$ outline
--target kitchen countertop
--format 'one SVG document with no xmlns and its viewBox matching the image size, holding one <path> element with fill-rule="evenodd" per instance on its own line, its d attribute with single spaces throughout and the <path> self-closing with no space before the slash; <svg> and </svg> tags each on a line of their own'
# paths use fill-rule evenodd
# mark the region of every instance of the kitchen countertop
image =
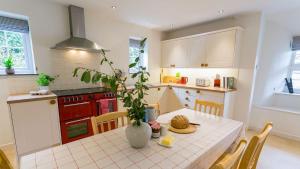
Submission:
<svg viewBox="0 0 300 169">
<path fill-rule="evenodd" d="M 175 87 L 182 88 L 203 90 L 215 92 L 224 93 L 236 91 L 236 89 L 230 89 L 218 87 L 206 87 L 198 86 L 190 84 L 184 84 L 168 83 L 155 83 L 151 84 L 150 82 L 149 86 L 150 88 L 165 87 Z"/>
<path fill-rule="evenodd" d="M 26 94 L 12 95 L 7 98 L 7 103 L 9 104 L 25 102 L 33 101 L 44 100 L 55 99 L 58 97 L 55 94 L 51 93 L 47 95 L 36 95 Z"/>
<path fill-rule="evenodd" d="M 148 86 L 149 88 L 168 87 L 174 87 L 190 89 L 202 90 L 214 92 L 223 93 L 232 92 L 237 90 L 235 89 L 228 89 L 216 87 L 203 87 L 189 84 L 183 85 L 185 84 L 166 83 L 149 83 Z M 60 97 L 59 91 L 58 94 L 52 93 L 51 93 L 47 95 L 37 95 L 25 94 L 15 95 L 9 96 L 7 99 L 7 104 L 24 102 L 41 100 L 56 99 L 59 95 Z M 94 88 L 96 89 L 92 91 L 96 93 L 100 91 L 99 88 Z M 126 87 L 129 89 L 131 89 L 135 87 L 130 85 Z"/>
</svg>

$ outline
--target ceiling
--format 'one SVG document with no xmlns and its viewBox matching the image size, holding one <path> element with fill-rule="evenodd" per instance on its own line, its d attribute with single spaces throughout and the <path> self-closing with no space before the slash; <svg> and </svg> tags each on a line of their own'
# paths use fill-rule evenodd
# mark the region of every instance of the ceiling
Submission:
<svg viewBox="0 0 300 169">
<path fill-rule="evenodd" d="M 275 13 L 282 10 L 287 10 L 291 8 L 300 7 L 300 0 L 51 0 L 67 5 L 71 4 L 83 7 L 92 10 L 101 12 L 101 14 L 123 20 L 124 21 L 163 31 L 174 29 L 186 26 L 208 21 L 246 12 L 259 11 L 263 11 L 269 14 Z M 218 13 L 219 10 L 224 10 L 223 14 Z M 112 9 L 112 6 L 116 6 L 116 9 Z"/>
</svg>

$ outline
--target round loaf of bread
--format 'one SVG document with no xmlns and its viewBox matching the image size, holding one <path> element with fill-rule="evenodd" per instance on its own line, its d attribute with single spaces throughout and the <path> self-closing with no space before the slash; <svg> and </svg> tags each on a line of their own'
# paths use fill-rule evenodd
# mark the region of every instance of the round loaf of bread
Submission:
<svg viewBox="0 0 300 169">
<path fill-rule="evenodd" d="M 185 129 L 189 127 L 189 121 L 187 117 L 183 115 L 177 115 L 171 119 L 171 126 L 176 129 Z"/>
</svg>

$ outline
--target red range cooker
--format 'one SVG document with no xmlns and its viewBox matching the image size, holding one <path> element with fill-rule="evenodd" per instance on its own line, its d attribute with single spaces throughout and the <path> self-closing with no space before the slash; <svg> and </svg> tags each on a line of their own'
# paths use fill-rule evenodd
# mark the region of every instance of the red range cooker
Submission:
<svg viewBox="0 0 300 169">
<path fill-rule="evenodd" d="M 105 88 L 86 88 L 84 89 L 60 90 L 53 91 L 58 97 L 59 114 L 60 118 L 61 136 L 63 144 L 70 142 L 87 137 L 92 136 L 93 132 L 92 126 L 90 118 L 93 116 L 97 116 L 103 114 L 117 111 L 117 102 L 116 95 Z"/>
</svg>

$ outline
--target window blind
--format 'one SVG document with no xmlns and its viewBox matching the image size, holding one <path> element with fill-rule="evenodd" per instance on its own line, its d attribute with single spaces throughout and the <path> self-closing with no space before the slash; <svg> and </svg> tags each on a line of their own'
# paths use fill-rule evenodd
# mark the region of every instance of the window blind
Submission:
<svg viewBox="0 0 300 169">
<path fill-rule="evenodd" d="M 0 30 L 13 31 L 13 32 L 28 33 L 29 31 L 29 26 L 28 21 L 19 19 L 12 18 L 1 16 L 0 17 Z"/>
<path fill-rule="evenodd" d="M 293 36 L 292 49 L 293 51 L 298 50 L 300 50 L 300 36 L 295 36 L 294 38 Z"/>
<path fill-rule="evenodd" d="M 131 39 L 129 40 L 130 46 L 131 47 L 139 48 L 140 46 L 140 42 L 142 41 L 134 39 Z"/>
</svg>

